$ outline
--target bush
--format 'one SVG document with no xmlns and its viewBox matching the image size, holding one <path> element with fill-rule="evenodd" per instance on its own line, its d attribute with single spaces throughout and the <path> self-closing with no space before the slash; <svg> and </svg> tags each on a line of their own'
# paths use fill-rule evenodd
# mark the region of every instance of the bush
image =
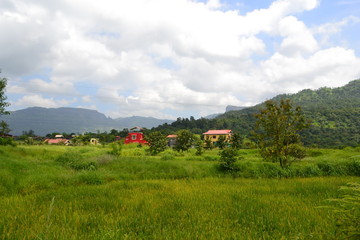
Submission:
<svg viewBox="0 0 360 240">
<path fill-rule="evenodd" d="M 219 152 L 220 158 L 220 168 L 221 170 L 230 172 L 239 170 L 236 168 L 235 163 L 238 159 L 238 152 L 236 149 L 232 148 L 225 148 L 225 149 Z"/>
<path fill-rule="evenodd" d="M 354 159 L 356 160 L 352 160 L 346 163 L 346 167 L 348 172 L 348 175 L 359 176 L 360 176 L 360 159 Z"/>
<path fill-rule="evenodd" d="M 166 152 L 161 156 L 161 160 L 174 160 L 175 158 L 175 157 L 172 153 L 168 152 Z"/>
<path fill-rule="evenodd" d="M 317 162 L 317 166 L 323 173 L 323 175 L 328 176 L 334 176 L 338 175 L 335 173 L 337 172 L 336 169 L 337 169 L 335 165 L 328 162 L 319 162 L 318 164 Z"/>
<path fill-rule="evenodd" d="M 65 166 L 67 166 L 75 170 L 95 170 L 97 169 L 97 165 L 95 161 L 87 160 L 78 152 L 66 152 L 55 159 L 55 161 L 60 163 Z"/>
<path fill-rule="evenodd" d="M 117 157 L 121 156 L 122 152 L 123 145 L 121 141 L 117 141 L 115 142 L 114 142 L 110 144 L 111 148 L 111 151 L 108 153 Z"/>
<path fill-rule="evenodd" d="M 148 151 L 149 151 L 151 155 L 156 155 L 166 150 L 168 142 L 167 138 L 160 132 L 158 130 L 147 135 L 145 138 L 148 141 L 149 145 Z"/>
<path fill-rule="evenodd" d="M 5 145 L 16 146 L 16 145 L 13 140 L 12 138 L 4 138 L 0 137 L 0 145 Z"/>
</svg>

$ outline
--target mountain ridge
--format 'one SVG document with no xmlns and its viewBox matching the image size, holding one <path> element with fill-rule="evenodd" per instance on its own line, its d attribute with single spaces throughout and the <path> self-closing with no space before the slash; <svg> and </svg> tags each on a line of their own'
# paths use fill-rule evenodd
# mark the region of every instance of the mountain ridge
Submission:
<svg viewBox="0 0 360 240">
<path fill-rule="evenodd" d="M 136 126 L 141 126 L 147 128 L 151 128 L 166 123 L 170 123 L 174 120 L 162 119 L 158 119 L 150 117 L 142 117 L 138 116 L 118 118 L 113 119 L 95 110 L 80 108 L 63 107 L 57 108 L 29 107 L 29 108 L 9 112 L 10 115 L 1 116 L 0 119 L 7 122 L 11 130 L 10 134 L 15 135 L 20 135 L 25 131 L 33 130 L 38 136 L 44 136 L 49 133 L 57 132 L 64 133 L 80 133 L 101 131 L 99 132 L 109 131 L 112 129 L 119 129 L 130 128 Z"/>
<path fill-rule="evenodd" d="M 328 147 L 333 147 L 356 146 L 360 145 L 360 79 L 351 81 L 347 84 L 341 87 L 333 88 L 323 87 L 316 90 L 305 89 L 294 94 L 281 94 L 269 99 L 276 101 L 286 98 L 290 99 L 294 106 L 300 106 L 306 117 L 313 122 L 310 128 L 302 132 L 303 141 L 307 146 Z M 182 128 L 187 128 L 195 133 L 200 134 L 210 129 L 231 129 L 235 132 L 238 132 L 246 137 L 250 137 L 256 121 L 254 114 L 259 112 L 259 109 L 263 107 L 265 102 L 239 110 L 229 111 L 212 119 L 207 119 L 203 118 L 193 121 L 186 119 L 179 119 L 170 125 L 164 126 L 160 126 L 154 129 L 170 134 Z"/>
</svg>

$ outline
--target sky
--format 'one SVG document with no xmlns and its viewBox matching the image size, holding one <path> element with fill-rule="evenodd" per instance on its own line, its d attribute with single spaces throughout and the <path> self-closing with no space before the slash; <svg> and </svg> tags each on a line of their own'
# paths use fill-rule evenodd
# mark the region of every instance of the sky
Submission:
<svg viewBox="0 0 360 240">
<path fill-rule="evenodd" d="M 36 106 L 49 108 L 70 107 L 94 109 L 112 118 L 135 116 L 142 116 L 169 119 L 193 116 L 197 118 L 211 114 L 224 112 L 227 105 L 242 106 L 252 106 L 283 93 L 295 93 L 304 89 L 317 89 L 323 87 L 340 87 L 360 77 L 360 0 L 130 0 L 0 0 L 0 76 L 8 79 L 6 93 L 11 111 Z"/>
</svg>

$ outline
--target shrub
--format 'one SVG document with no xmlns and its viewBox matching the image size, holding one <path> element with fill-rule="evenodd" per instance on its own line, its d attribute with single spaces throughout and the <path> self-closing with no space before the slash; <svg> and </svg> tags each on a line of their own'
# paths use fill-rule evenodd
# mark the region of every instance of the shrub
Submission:
<svg viewBox="0 0 360 240">
<path fill-rule="evenodd" d="M 238 152 L 236 149 L 232 148 L 226 148 L 219 152 L 220 158 L 220 169 L 224 171 L 228 171 L 230 172 L 238 170 L 236 166 L 235 165 L 236 160 L 237 162 L 238 156 Z"/>
<path fill-rule="evenodd" d="M 97 169 L 97 165 L 95 161 L 87 160 L 78 152 L 66 152 L 55 159 L 55 161 L 60 163 L 65 166 L 67 166 L 75 170 L 95 170 Z"/>
<path fill-rule="evenodd" d="M 161 156 L 161 160 L 174 160 L 175 158 L 175 157 L 172 153 L 168 152 L 166 152 Z"/>
<path fill-rule="evenodd" d="M 149 151 L 151 155 L 156 155 L 166 150 L 168 142 L 166 136 L 165 136 L 160 132 L 158 130 L 147 135 L 145 138 L 149 143 L 149 146 L 148 151 Z"/>
<path fill-rule="evenodd" d="M 4 138 L 0 137 L 0 145 L 5 145 L 16 146 L 16 145 L 13 140 L 12 138 Z"/>
<path fill-rule="evenodd" d="M 111 148 L 111 151 L 109 152 L 110 154 L 115 156 L 117 157 L 121 156 L 122 152 L 123 145 L 121 141 L 117 141 L 115 142 L 114 142 L 110 144 Z"/>
<path fill-rule="evenodd" d="M 195 155 L 200 156 L 204 153 L 203 141 L 201 139 L 197 139 L 195 142 L 195 148 L 196 150 Z"/>
<path fill-rule="evenodd" d="M 328 176 L 333 176 L 337 175 L 336 170 L 337 169 L 335 165 L 328 162 L 320 162 L 316 164 L 318 165 L 317 166 L 323 173 L 323 175 Z"/>
<path fill-rule="evenodd" d="M 346 163 L 346 167 L 348 172 L 347 174 L 349 175 L 360 176 L 360 159 L 354 159 L 356 160 L 352 160 Z"/>
</svg>

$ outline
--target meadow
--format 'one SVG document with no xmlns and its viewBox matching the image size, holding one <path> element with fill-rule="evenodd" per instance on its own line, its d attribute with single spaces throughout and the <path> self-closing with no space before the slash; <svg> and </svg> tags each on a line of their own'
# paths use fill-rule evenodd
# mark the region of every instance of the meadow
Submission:
<svg viewBox="0 0 360 240">
<path fill-rule="evenodd" d="M 184 154 L 168 150 L 156 156 L 149 156 L 146 152 L 146 147 L 139 148 L 135 145 L 125 145 L 119 157 L 110 154 L 111 150 L 109 146 L 84 146 L 80 147 L 60 146 L 29 146 L 23 145 L 18 147 L 0 146 L 0 239 L 338 239 L 339 233 L 336 225 L 338 216 L 336 212 L 326 207 L 330 204 L 328 199 L 339 198 L 344 194 L 338 189 L 350 182 L 360 182 L 360 148 L 332 149 L 310 149 L 306 158 L 300 162 L 295 163 L 288 169 L 282 169 L 275 163 L 262 162 L 256 149 L 240 150 L 241 159 L 236 162 L 239 170 L 236 174 L 219 171 L 218 150 L 207 151 L 201 156 L 196 156 L 194 148 Z"/>
</svg>

